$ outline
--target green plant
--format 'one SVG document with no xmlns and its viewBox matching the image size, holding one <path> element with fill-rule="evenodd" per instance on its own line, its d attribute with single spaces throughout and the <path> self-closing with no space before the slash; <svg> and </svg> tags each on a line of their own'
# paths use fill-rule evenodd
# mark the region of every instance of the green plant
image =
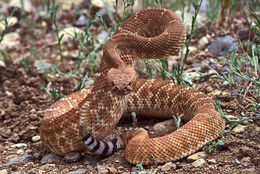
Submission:
<svg viewBox="0 0 260 174">
<path fill-rule="evenodd" d="M 172 80 L 176 81 L 179 84 L 183 84 L 183 82 L 190 82 L 190 79 L 187 77 L 183 78 L 184 67 L 186 63 L 186 60 L 189 54 L 189 47 L 191 40 L 197 32 L 198 29 L 195 24 L 197 17 L 198 14 L 202 3 L 202 0 L 198 3 L 195 3 L 193 0 L 192 4 L 195 11 L 194 14 L 194 16 L 192 16 L 192 21 L 191 30 L 187 39 L 184 44 L 185 46 L 185 52 L 184 56 L 182 60 L 182 65 L 178 64 L 178 66 L 177 67 L 173 65 L 172 69 L 173 71 L 171 76 Z M 187 79 L 189 80 L 186 80 Z"/>
<path fill-rule="evenodd" d="M 47 90 L 47 88 L 43 87 L 41 89 L 50 95 L 56 100 L 59 100 L 65 97 L 66 96 L 62 94 L 60 88 L 58 91 L 57 89 Z"/>
<path fill-rule="evenodd" d="M 212 0 L 208 1 L 207 7 L 206 10 L 207 10 L 206 13 L 208 18 L 212 21 L 213 21 L 218 17 L 220 8 L 220 2 L 222 1 L 216 0 Z"/>
<path fill-rule="evenodd" d="M 30 58 L 28 57 L 23 57 L 19 62 L 22 67 L 23 65 L 23 68 L 27 71 L 30 67 L 32 63 Z"/>
</svg>

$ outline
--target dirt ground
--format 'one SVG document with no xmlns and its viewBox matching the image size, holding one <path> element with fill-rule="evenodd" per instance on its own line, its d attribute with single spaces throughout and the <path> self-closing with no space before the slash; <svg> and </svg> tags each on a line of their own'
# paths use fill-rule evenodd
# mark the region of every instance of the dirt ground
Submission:
<svg viewBox="0 0 260 174">
<path fill-rule="evenodd" d="M 54 102 L 50 95 L 41 89 L 51 83 L 51 86 L 62 90 L 63 95 L 68 95 L 75 91 L 78 84 L 77 80 L 52 73 L 47 74 L 36 69 L 34 63 L 37 59 L 32 59 L 32 64 L 29 68 L 25 68 L 19 64 L 20 58 L 29 53 L 33 43 L 29 39 L 33 34 L 32 30 L 20 26 L 15 30 L 22 38 L 19 46 L 15 46 L 10 50 L 6 50 L 7 56 L 10 60 L 10 63 L 0 67 L 0 150 L 1 154 L 0 159 L 0 173 L 67 173 L 72 171 L 79 174 L 81 170 L 86 173 L 99 173 L 104 168 L 104 173 L 127 173 L 138 171 L 137 167 L 128 163 L 124 158 L 124 153 L 123 149 L 112 156 L 105 158 L 101 158 L 87 155 L 83 157 L 77 162 L 69 163 L 62 159 L 52 162 L 48 162 L 42 165 L 42 158 L 49 154 L 41 144 L 40 140 L 35 140 L 39 135 L 39 129 L 44 110 Z M 222 140 L 224 143 L 223 147 L 218 149 L 204 157 L 205 162 L 202 166 L 194 167 L 186 158 L 174 163 L 176 166 L 163 172 L 164 163 L 150 166 L 144 166 L 144 173 L 224 173 L 229 174 L 238 173 L 253 174 L 260 173 L 260 120 L 255 119 L 239 125 L 245 128 L 241 131 L 230 131 Z M 225 115 L 232 115 L 235 119 L 243 116 L 254 117 L 256 112 L 254 112 L 250 109 L 248 101 L 244 100 L 239 100 L 237 95 L 226 95 L 229 91 L 226 83 L 218 79 L 213 76 L 202 81 L 195 80 L 194 83 L 195 88 L 207 94 L 215 100 L 221 101 L 221 107 Z M 55 42 L 55 33 L 50 32 L 47 34 L 43 33 L 39 35 L 34 46 L 40 59 L 50 63 L 59 64 L 57 44 L 48 44 Z M 186 69 L 192 68 L 193 64 L 207 61 L 208 53 L 204 52 L 205 46 L 191 53 L 187 61 Z M 144 127 L 152 131 L 154 124 L 163 120 L 138 118 L 138 127 Z M 212 31 L 206 25 L 200 29 L 197 37 L 192 42 L 193 47 L 197 47 L 199 38 L 205 36 L 211 32 L 217 33 L 220 31 Z M 132 127 L 132 120 L 127 118 L 121 120 L 117 127 L 116 131 L 119 132 Z M 66 64 L 61 71 L 67 71 L 71 69 L 73 60 L 72 55 L 64 56 Z M 16 164 L 5 166 L 10 161 L 25 155 L 29 155 L 29 160 Z M 96 74 L 92 74 L 89 79 L 94 79 Z M 20 143 L 25 143 L 20 147 L 14 146 Z M 226 129 L 230 128 L 230 123 L 227 123 Z M 203 72 L 210 71 L 206 67 Z"/>
</svg>

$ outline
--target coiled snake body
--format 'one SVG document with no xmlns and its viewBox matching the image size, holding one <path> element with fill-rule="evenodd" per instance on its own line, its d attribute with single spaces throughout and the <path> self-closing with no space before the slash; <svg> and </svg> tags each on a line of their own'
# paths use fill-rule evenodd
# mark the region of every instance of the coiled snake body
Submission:
<svg viewBox="0 0 260 174">
<path fill-rule="evenodd" d="M 126 145 L 125 152 L 126 159 L 131 163 L 135 164 L 140 163 L 144 164 L 159 163 L 176 160 L 184 157 L 196 151 L 208 142 L 214 139 L 223 131 L 225 124 L 219 113 L 215 110 L 212 99 L 202 93 L 190 88 L 177 85 L 163 81 L 151 79 L 137 79 L 137 75 L 132 67 L 136 58 L 158 58 L 176 54 L 184 43 L 186 35 L 184 26 L 179 17 L 169 10 L 163 9 L 149 9 L 140 12 L 125 20 L 115 33 L 105 44 L 103 48 L 103 55 L 99 69 L 98 77 L 93 87 L 84 89 L 74 93 L 56 102 L 47 109 L 41 124 L 41 138 L 46 148 L 60 155 L 73 151 L 80 151 L 92 143 L 91 149 L 97 153 L 102 153 L 103 149 L 97 146 L 104 146 L 104 143 L 99 142 L 114 128 L 124 112 L 134 112 L 149 116 L 166 118 L 172 115 L 179 115 L 184 114 L 182 120 L 189 122 L 171 134 L 162 137 L 154 138 L 149 138 L 146 130 L 133 130 L 124 134 L 123 140 Z M 91 134 L 92 140 L 82 141 L 82 136 Z M 113 141 L 114 145 L 119 142 Z M 93 141 L 94 137 L 97 141 Z"/>
</svg>

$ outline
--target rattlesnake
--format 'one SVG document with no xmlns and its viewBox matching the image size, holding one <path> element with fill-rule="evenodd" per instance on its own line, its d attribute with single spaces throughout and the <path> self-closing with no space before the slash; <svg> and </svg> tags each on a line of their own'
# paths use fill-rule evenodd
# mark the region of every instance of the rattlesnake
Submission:
<svg viewBox="0 0 260 174">
<path fill-rule="evenodd" d="M 120 119 L 123 113 L 128 112 L 134 112 L 147 116 L 168 118 L 172 115 L 179 115 L 184 114 L 181 120 L 190 121 L 179 129 L 168 135 L 156 138 L 149 138 L 147 133 L 144 129 L 133 130 L 128 132 L 123 135 L 123 140 L 125 144 L 125 157 L 131 163 L 135 164 L 140 163 L 144 164 L 159 163 L 177 160 L 186 156 L 196 151 L 208 142 L 216 138 L 223 130 L 225 126 L 224 121 L 214 107 L 213 100 L 204 94 L 188 87 L 184 87 L 165 81 L 150 79 L 138 79 L 136 73 L 132 67 L 136 58 L 158 58 L 163 57 L 177 53 L 185 41 L 186 35 L 184 26 L 180 18 L 170 10 L 157 8 L 153 9 L 144 10 L 126 19 L 109 40 L 103 45 L 103 55 L 96 80 L 93 87 L 83 89 L 68 96 L 50 106 L 46 111 L 42 121 L 40 131 L 41 139 L 46 148 L 55 153 L 62 155 L 72 151 L 80 151 L 87 149 L 99 154 L 110 155 L 119 148 L 121 143 L 120 138 L 117 138 L 107 143 L 101 141 L 113 129 Z"/>
</svg>

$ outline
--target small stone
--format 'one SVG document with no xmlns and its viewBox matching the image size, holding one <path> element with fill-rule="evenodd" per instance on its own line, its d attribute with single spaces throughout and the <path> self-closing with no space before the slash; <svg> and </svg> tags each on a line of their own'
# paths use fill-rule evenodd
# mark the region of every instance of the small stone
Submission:
<svg viewBox="0 0 260 174">
<path fill-rule="evenodd" d="M 69 152 L 65 154 L 65 157 L 64 157 L 67 162 L 75 162 L 79 160 L 80 158 L 80 153 L 76 151 L 72 151 L 74 152 Z"/>
<path fill-rule="evenodd" d="M 70 40 L 73 40 L 76 35 L 81 35 L 79 34 L 84 33 L 81 29 L 74 27 L 68 27 L 63 29 L 59 32 L 59 36 L 60 38 L 63 34 L 64 35 L 61 41 L 62 43 L 67 42 Z"/>
<path fill-rule="evenodd" d="M 0 60 L 0 67 L 6 67 L 6 65 L 4 61 Z"/>
<path fill-rule="evenodd" d="M 41 159 L 41 164 L 43 164 L 50 163 L 54 161 L 58 161 L 62 159 L 61 157 L 53 153 L 51 153 L 45 156 Z"/>
<path fill-rule="evenodd" d="M 237 120 L 237 117 L 232 115 L 227 115 L 225 116 L 232 120 Z"/>
<path fill-rule="evenodd" d="M 5 34 L 5 35 L 0 45 L 0 49 L 4 50 L 9 49 L 14 49 L 17 45 L 17 48 L 20 44 L 20 39 L 21 39 L 19 34 L 15 32 L 13 32 L 9 33 Z"/>
<path fill-rule="evenodd" d="M 8 174 L 8 172 L 5 168 L 4 170 L 0 170 L 0 174 Z"/>
<path fill-rule="evenodd" d="M 17 153 L 19 155 L 24 153 L 24 150 L 21 149 L 17 150 L 16 154 Z"/>
<path fill-rule="evenodd" d="M 81 15 L 74 24 L 75 24 L 75 26 L 79 27 L 83 27 L 84 26 L 88 23 L 88 19 L 83 15 Z"/>
<path fill-rule="evenodd" d="M 248 126 L 238 124 L 232 131 L 237 132 L 235 133 L 240 133 L 245 131 L 245 128 Z"/>
<path fill-rule="evenodd" d="M 235 163 L 237 164 L 241 164 L 241 162 L 237 159 L 235 159 Z"/>
<path fill-rule="evenodd" d="M 176 124 L 175 124 L 173 119 L 171 119 L 157 123 L 153 126 L 154 131 L 157 133 L 163 133 L 168 132 L 168 131 L 173 129 L 173 127 L 176 131 Z"/>
<path fill-rule="evenodd" d="M 106 167 L 102 165 L 97 165 L 97 169 L 99 174 L 105 174 L 109 173 L 108 169 Z"/>
<path fill-rule="evenodd" d="M 82 169 L 78 169 L 74 171 L 69 172 L 66 174 L 84 174 L 88 171 L 86 169 L 80 168 Z"/>
<path fill-rule="evenodd" d="M 33 136 L 32 139 L 33 142 L 37 142 L 41 140 L 39 139 L 41 139 L 39 135 L 35 135 L 37 136 Z"/>
<path fill-rule="evenodd" d="M 205 163 L 207 162 L 202 158 L 200 159 L 199 159 L 193 162 L 192 165 L 192 166 L 196 167 L 200 167 Z"/>
<path fill-rule="evenodd" d="M 206 156 L 208 155 L 203 151 L 202 152 L 198 152 L 192 155 L 191 155 L 187 158 L 187 162 L 190 162 L 188 163 L 193 162 L 197 160 Z"/>
<path fill-rule="evenodd" d="M 209 52 L 214 55 L 218 56 L 222 56 L 226 54 L 229 54 L 230 51 L 236 51 L 238 48 L 236 39 L 231 36 L 227 35 L 227 36 L 217 38 L 216 40 L 212 41 L 208 47 L 207 47 Z"/>
<path fill-rule="evenodd" d="M 161 167 L 161 171 L 164 172 L 168 171 L 172 169 L 174 169 L 172 170 L 176 169 L 176 165 L 172 162 L 169 162 L 165 164 Z"/>
<path fill-rule="evenodd" d="M 216 89 L 215 91 L 214 89 L 214 91 L 210 93 L 210 95 L 216 97 L 214 96 L 219 97 L 220 96 L 222 92 L 221 91 Z"/>
<path fill-rule="evenodd" d="M 216 162 L 216 160 L 214 159 L 209 159 L 207 160 L 209 164 L 215 164 Z"/>
<path fill-rule="evenodd" d="M 32 157 L 31 155 L 23 155 L 23 156 L 13 159 L 11 159 L 8 163 L 1 165 L 4 167 L 9 167 L 13 165 L 17 165 L 21 163 L 27 163 L 31 161 Z"/>
<path fill-rule="evenodd" d="M 6 127 L 2 127 L 1 129 L 0 127 L 0 135 L 4 138 L 9 138 L 11 135 L 11 129 Z"/>
<path fill-rule="evenodd" d="M 25 11 L 29 13 L 30 12 L 34 9 L 33 8 L 32 4 L 30 0 L 22 0 L 24 1 L 16 0 L 12 0 L 9 2 L 9 6 L 12 7 L 14 7 L 25 10 Z M 24 3 L 21 3 L 22 2 Z"/>
<path fill-rule="evenodd" d="M 106 31 L 102 30 L 96 37 L 99 42 L 102 43 L 106 41 L 108 37 L 108 33 Z"/>
<path fill-rule="evenodd" d="M 203 48 L 205 46 L 209 43 L 209 40 L 207 36 L 202 37 L 198 42 L 199 44 L 199 48 Z"/>
<path fill-rule="evenodd" d="M 112 174 L 116 174 L 117 172 L 116 168 L 112 167 L 108 167 L 109 173 Z"/>
<path fill-rule="evenodd" d="M 245 157 L 241 159 L 242 165 L 244 165 L 245 163 L 246 166 L 251 163 L 251 158 L 249 157 Z"/>
<path fill-rule="evenodd" d="M 23 143 L 18 143 L 11 146 L 13 148 L 27 148 L 27 144 Z"/>
</svg>

